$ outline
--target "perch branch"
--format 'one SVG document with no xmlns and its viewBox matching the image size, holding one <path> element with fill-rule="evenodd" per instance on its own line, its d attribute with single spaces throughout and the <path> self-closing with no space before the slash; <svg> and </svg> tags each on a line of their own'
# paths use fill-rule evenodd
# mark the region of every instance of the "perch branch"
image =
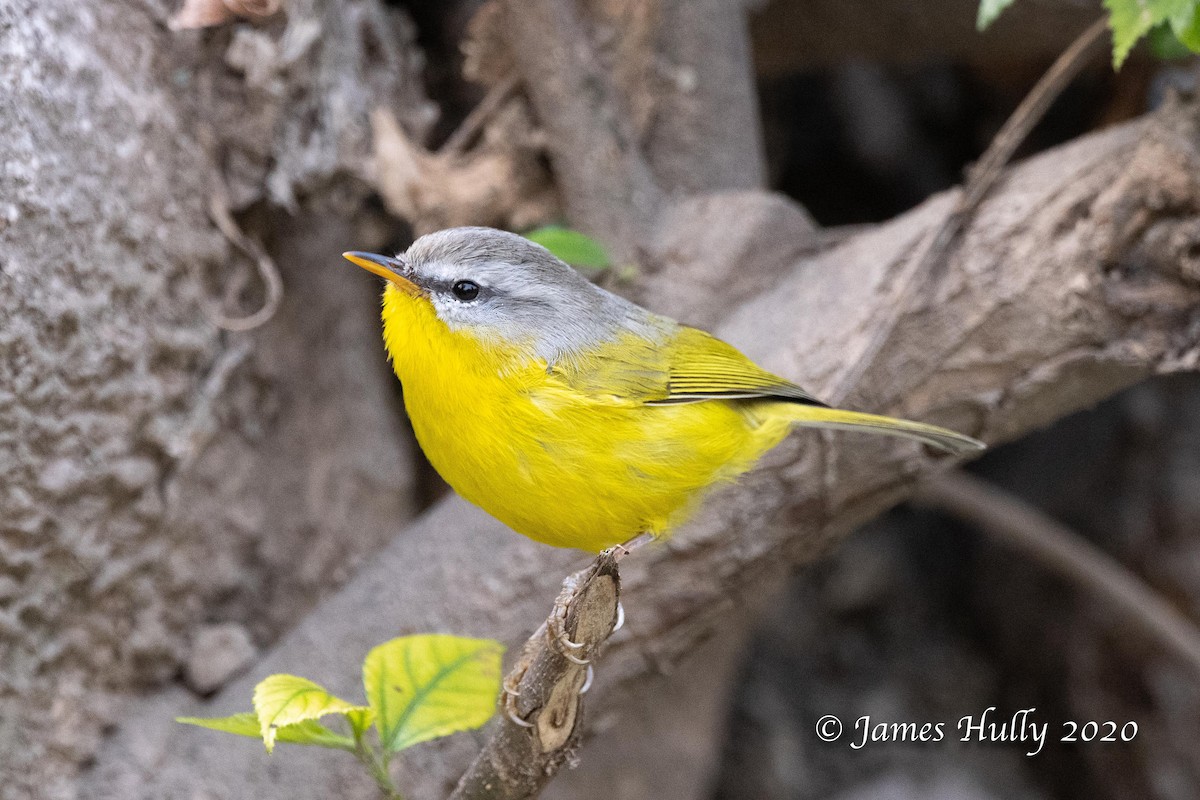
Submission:
<svg viewBox="0 0 1200 800">
<path fill-rule="evenodd" d="M 583 715 L 583 696 L 589 686 L 591 663 L 616 626 L 619 606 L 620 580 L 617 566 L 621 550 L 603 552 L 589 567 L 566 578 L 550 616 L 527 641 L 519 659 L 505 681 L 504 710 L 487 743 L 461 779 L 450 800 L 517 800 L 536 797 L 543 787 L 571 757 L 581 738 Z"/>
<path fill-rule="evenodd" d="M 948 472 L 921 484 L 915 496 L 916 501 L 978 526 L 998 541 L 1019 551 L 1091 592 L 1138 625 L 1200 674 L 1200 632 L 1193 623 L 1120 563 L 1093 546 L 1072 530 L 1020 499 L 964 472 Z"/>
</svg>

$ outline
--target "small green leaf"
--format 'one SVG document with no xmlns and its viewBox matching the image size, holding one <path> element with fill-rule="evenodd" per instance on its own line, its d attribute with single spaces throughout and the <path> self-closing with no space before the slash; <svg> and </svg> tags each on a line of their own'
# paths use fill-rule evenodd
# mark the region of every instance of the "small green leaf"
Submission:
<svg viewBox="0 0 1200 800">
<path fill-rule="evenodd" d="M 1015 0 L 981 0 L 979 7 L 977 19 L 977 30 L 982 31 L 986 30 L 1005 9 L 1011 5 Z"/>
<path fill-rule="evenodd" d="M 261 735 L 268 752 L 272 751 L 280 730 L 288 726 L 316 719 L 329 714 L 362 711 L 364 707 L 351 704 L 332 695 L 319 685 L 307 679 L 287 674 L 276 674 L 266 678 L 255 687 L 253 701 Z"/>
<path fill-rule="evenodd" d="M 192 725 L 228 733 L 256 738 L 261 736 L 257 718 L 252 712 L 245 712 L 226 717 L 220 718 L 177 717 L 175 721 L 180 723 Z"/>
<path fill-rule="evenodd" d="M 1109 26 L 1113 33 L 1113 61 L 1114 69 L 1119 69 L 1136 43 L 1156 26 L 1186 14 L 1190 20 L 1190 12 L 1194 12 L 1196 0 L 1102 0 L 1109 13 Z"/>
<path fill-rule="evenodd" d="M 608 267 L 610 262 L 607 252 L 599 242 L 579 232 L 560 226 L 545 226 L 525 234 L 526 238 L 544 247 L 558 258 L 586 274 L 598 272 Z"/>
<path fill-rule="evenodd" d="M 374 712 L 382 746 L 386 752 L 397 752 L 418 743 L 460 731 L 481 727 L 493 715 L 500 686 L 503 645 L 492 640 L 430 634 L 397 638 L 371 649 L 364 662 L 363 675 L 367 700 Z"/>
<path fill-rule="evenodd" d="M 354 742 L 350 738 L 336 733 L 312 719 L 276 729 L 276 741 L 285 743 L 320 746 L 337 749 L 354 750 Z M 221 718 L 178 717 L 177 722 L 252 738 L 261 738 L 261 728 L 257 717 L 252 711 Z"/>
<path fill-rule="evenodd" d="M 1194 54 L 1200 51 L 1200 3 L 1192 2 L 1181 8 L 1170 17 L 1170 29 L 1178 43 Z M 1182 57 L 1182 54 L 1174 57 Z"/>
<path fill-rule="evenodd" d="M 1119 69 L 1138 40 L 1157 24 L 1153 11 L 1147 7 L 1147 0 L 1104 0 L 1104 6 L 1109 10 L 1109 24 L 1113 37 L 1113 68 Z"/>
<path fill-rule="evenodd" d="M 1170 25 L 1164 24 L 1155 27 L 1149 32 L 1147 40 L 1151 51 L 1155 58 L 1164 61 L 1171 61 L 1188 57 L 1192 54 L 1187 47 L 1181 42 L 1173 32 Z"/>
</svg>

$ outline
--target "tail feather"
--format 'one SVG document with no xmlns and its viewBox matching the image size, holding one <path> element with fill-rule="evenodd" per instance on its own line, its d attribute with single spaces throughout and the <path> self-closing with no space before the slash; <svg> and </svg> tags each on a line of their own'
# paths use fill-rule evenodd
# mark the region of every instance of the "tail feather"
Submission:
<svg viewBox="0 0 1200 800">
<path fill-rule="evenodd" d="M 934 425 L 878 415 L 810 405 L 796 405 L 791 415 L 795 423 L 804 427 L 869 432 L 915 440 L 957 455 L 981 450 L 986 447 L 984 443 L 965 435 Z"/>
</svg>

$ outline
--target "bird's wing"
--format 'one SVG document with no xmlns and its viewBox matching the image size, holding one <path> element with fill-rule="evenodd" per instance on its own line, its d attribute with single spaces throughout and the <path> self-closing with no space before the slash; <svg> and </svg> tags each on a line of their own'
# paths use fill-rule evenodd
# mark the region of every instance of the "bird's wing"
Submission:
<svg viewBox="0 0 1200 800">
<path fill-rule="evenodd" d="M 679 325 L 663 342 L 653 342 L 633 336 L 617 344 L 604 346 L 573 364 L 555 366 L 554 373 L 572 388 L 594 397 L 601 396 L 654 405 L 699 402 L 711 400 L 769 398 L 814 405 L 824 405 L 800 387 L 759 367 L 734 347 L 698 329 Z"/>
<path fill-rule="evenodd" d="M 822 405 L 818 400 L 796 385 L 761 368 L 738 350 L 727 343 L 695 328 L 681 327 L 667 348 L 669 355 L 669 391 L 666 397 L 652 402 L 665 403 L 693 402 L 714 399 L 735 399 L 772 398 L 808 404 Z"/>
</svg>

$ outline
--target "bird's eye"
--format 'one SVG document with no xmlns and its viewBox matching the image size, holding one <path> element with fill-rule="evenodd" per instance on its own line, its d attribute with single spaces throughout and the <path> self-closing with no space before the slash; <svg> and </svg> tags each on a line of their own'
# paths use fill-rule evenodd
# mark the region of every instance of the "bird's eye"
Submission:
<svg viewBox="0 0 1200 800">
<path fill-rule="evenodd" d="M 478 296 L 480 289 L 479 285 L 472 281 L 466 280 L 460 280 L 453 284 L 451 290 L 456 297 L 462 301 L 469 301 L 473 300 Z"/>
</svg>

